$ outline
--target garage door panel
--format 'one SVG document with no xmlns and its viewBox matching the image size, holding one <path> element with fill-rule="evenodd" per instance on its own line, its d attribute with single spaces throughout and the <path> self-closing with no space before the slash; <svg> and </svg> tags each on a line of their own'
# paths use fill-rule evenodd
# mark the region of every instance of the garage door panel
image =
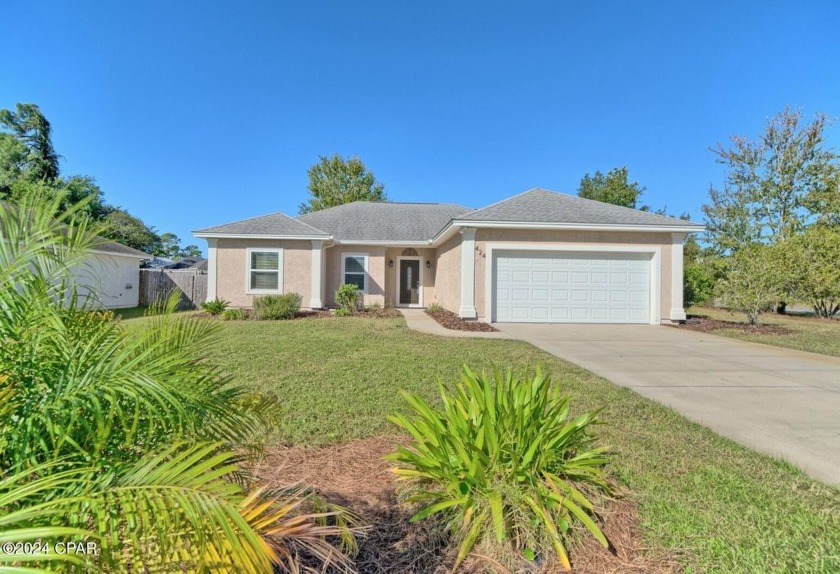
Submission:
<svg viewBox="0 0 840 574">
<path fill-rule="evenodd" d="M 533 283 L 550 283 L 550 273 L 547 271 L 533 271 L 532 274 L 531 279 Z"/>
<path fill-rule="evenodd" d="M 621 284 L 621 285 L 629 283 L 629 278 L 627 272 L 614 272 L 616 271 L 610 273 L 610 283 L 616 285 Z"/>
<path fill-rule="evenodd" d="M 552 301 L 561 302 L 567 302 L 570 298 L 570 294 L 569 290 L 565 289 L 552 289 L 551 294 L 552 292 Z"/>
<path fill-rule="evenodd" d="M 522 251 L 500 254 L 494 258 L 493 273 L 493 318 L 497 321 L 520 322 L 559 322 L 648 323 L 650 316 L 650 256 L 646 254 L 623 253 L 531 252 Z"/>
<path fill-rule="evenodd" d="M 581 290 L 577 289 L 572 291 L 572 301 L 577 303 L 584 302 L 588 302 L 589 300 L 590 292 L 587 290 Z"/>
<path fill-rule="evenodd" d="M 552 321 L 557 322 L 569 321 L 569 309 L 560 307 L 551 307 L 551 317 Z"/>
<path fill-rule="evenodd" d="M 511 301 L 516 302 L 528 301 L 530 298 L 530 289 L 526 288 L 516 288 L 511 290 Z"/>
<path fill-rule="evenodd" d="M 591 293 L 590 301 L 596 303 L 600 303 L 608 301 L 609 299 L 608 291 L 604 290 L 592 290 Z"/>
</svg>

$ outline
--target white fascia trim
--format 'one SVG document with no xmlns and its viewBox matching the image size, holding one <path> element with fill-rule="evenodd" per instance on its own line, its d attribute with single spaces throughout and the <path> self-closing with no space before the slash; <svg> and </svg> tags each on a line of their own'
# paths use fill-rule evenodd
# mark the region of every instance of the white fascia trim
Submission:
<svg viewBox="0 0 840 574">
<path fill-rule="evenodd" d="M 400 247 L 429 247 L 431 243 L 431 240 L 417 241 L 397 241 L 375 240 L 353 240 L 349 241 L 345 240 L 336 240 L 336 244 L 350 246 L 377 246 Z"/>
<path fill-rule="evenodd" d="M 677 233 L 697 233 L 705 231 L 705 226 L 664 226 L 642 225 L 593 224 L 561 223 L 546 222 L 546 223 L 503 221 L 484 221 L 454 220 L 434 237 L 431 243 L 436 246 L 451 237 L 459 227 L 486 228 L 535 229 L 533 230 L 550 229 L 593 231 L 620 231 Z"/>
<path fill-rule="evenodd" d="M 327 235 L 322 236 L 304 235 L 284 235 L 262 234 L 229 234 L 207 233 L 193 233 L 194 237 L 207 239 L 212 238 L 221 239 L 261 239 L 284 240 L 328 240 L 333 238 Z"/>
<path fill-rule="evenodd" d="M 598 253 L 605 252 L 622 253 L 646 253 L 651 255 L 650 266 L 650 324 L 657 325 L 661 324 L 661 246 L 643 245 L 599 245 L 543 243 L 533 244 L 514 242 L 486 243 L 485 249 L 488 261 L 485 265 L 485 320 L 490 323 L 495 319 L 492 314 L 494 290 L 492 280 L 495 260 L 494 251 L 542 251 L 565 252 L 587 252 Z"/>
<path fill-rule="evenodd" d="M 545 229 L 593 230 L 612 231 L 664 232 L 680 232 L 687 233 L 704 231 L 705 227 L 674 225 L 670 226 L 619 224 L 582 224 L 578 223 L 530 222 L 482 221 L 456 220 L 451 223 L 455 226 L 481 228 Z"/>
<path fill-rule="evenodd" d="M 246 294 L 250 295 L 273 294 L 282 294 L 284 291 L 283 274 L 284 262 L 284 248 L 258 247 L 250 247 L 246 249 Z M 274 252 L 278 253 L 278 287 L 276 290 L 266 289 L 251 289 L 251 252 Z"/>
</svg>

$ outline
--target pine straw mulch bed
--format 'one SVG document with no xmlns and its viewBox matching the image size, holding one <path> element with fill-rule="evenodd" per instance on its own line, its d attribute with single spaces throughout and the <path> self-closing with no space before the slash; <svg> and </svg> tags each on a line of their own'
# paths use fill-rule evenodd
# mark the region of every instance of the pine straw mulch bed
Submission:
<svg viewBox="0 0 840 574">
<path fill-rule="evenodd" d="M 792 329 L 781 325 L 762 324 L 754 325 L 738 321 L 721 320 L 699 315 L 689 315 L 687 321 L 682 324 L 670 324 L 671 327 L 701 332 L 713 332 L 717 330 L 735 330 L 749 333 L 765 335 L 788 335 L 794 332 Z"/>
<path fill-rule="evenodd" d="M 256 466 L 254 472 L 261 483 L 273 487 L 302 483 L 312 487 L 330 502 L 342 505 L 354 511 L 370 529 L 359 541 L 359 552 L 354 560 L 359 574 L 443 574 L 451 566 L 454 555 L 448 544 L 445 530 L 425 522 L 409 523 L 410 512 L 398 504 L 395 478 L 389 470 L 390 464 L 382 458 L 393 450 L 398 437 L 377 437 L 322 448 L 278 447 L 269 450 L 267 457 Z M 591 536 L 570 551 L 575 574 L 640 574 L 645 573 L 672 574 L 680 571 L 678 563 L 663 551 L 646 547 L 642 536 L 637 508 L 631 497 L 615 499 L 604 514 L 604 532 L 614 547 L 610 550 L 603 549 Z M 487 563 L 473 558 L 458 571 L 465 573 L 488 572 Z M 548 574 L 563 571 L 554 564 L 533 569 L 532 574 Z"/>
<path fill-rule="evenodd" d="M 441 325 L 446 328 L 451 330 L 481 332 L 494 332 L 498 330 L 489 324 L 473 320 L 465 320 L 461 318 L 456 314 L 450 311 L 445 310 L 434 311 L 426 310 L 426 313 L 434 319 Z"/>
<path fill-rule="evenodd" d="M 376 319 L 381 318 L 398 318 L 402 316 L 399 311 L 393 308 L 364 308 L 356 311 L 349 315 L 353 317 L 370 318 Z M 327 318 L 336 316 L 332 310 L 326 309 L 308 310 L 298 311 L 292 320 Z M 194 317 L 205 319 L 221 319 L 221 315 L 213 315 L 205 311 L 200 311 L 193 314 Z M 244 318 L 240 320 L 253 320 L 252 313 L 253 311 L 249 309 L 243 309 Z"/>
<path fill-rule="evenodd" d="M 400 312 L 396 308 L 390 307 L 367 307 L 355 310 L 351 316 L 355 317 L 374 318 L 401 318 L 402 316 Z"/>
<path fill-rule="evenodd" d="M 393 308 L 361 308 L 353 312 L 350 316 L 355 317 L 375 319 L 388 318 L 398 318 L 402 316 L 399 311 Z M 300 311 L 295 315 L 295 319 L 319 318 L 334 317 L 336 316 L 332 310 L 326 309 L 320 309 L 322 310 Z"/>
</svg>

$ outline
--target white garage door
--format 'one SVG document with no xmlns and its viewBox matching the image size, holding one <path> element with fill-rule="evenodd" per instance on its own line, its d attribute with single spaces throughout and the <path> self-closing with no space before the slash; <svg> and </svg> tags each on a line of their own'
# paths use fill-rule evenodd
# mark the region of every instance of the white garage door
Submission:
<svg viewBox="0 0 840 574">
<path fill-rule="evenodd" d="M 493 320 L 501 322 L 596 323 L 650 323 L 650 254 L 519 251 L 515 252 L 499 252 L 495 257 L 493 284 Z"/>
</svg>

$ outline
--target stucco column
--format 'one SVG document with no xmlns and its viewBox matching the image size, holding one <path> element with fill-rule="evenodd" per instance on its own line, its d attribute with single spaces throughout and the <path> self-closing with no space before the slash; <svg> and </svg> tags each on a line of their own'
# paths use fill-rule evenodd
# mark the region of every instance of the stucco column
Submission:
<svg viewBox="0 0 840 574">
<path fill-rule="evenodd" d="M 476 228 L 462 228 L 460 232 L 462 234 L 461 249 L 461 302 L 459 312 L 459 317 L 467 319 L 473 319 L 477 318 L 477 313 L 475 307 L 475 291 L 474 287 L 475 279 L 475 240 Z"/>
<path fill-rule="evenodd" d="M 683 306 L 683 246 L 686 233 L 672 233 L 671 270 L 671 302 L 670 321 L 682 321 L 686 320 L 686 315 Z"/>
<path fill-rule="evenodd" d="M 322 296 L 323 274 L 322 256 L 323 250 L 323 241 L 319 240 L 312 240 L 311 259 L 311 297 L 309 307 L 313 309 L 318 309 L 323 308 Z"/>
<path fill-rule="evenodd" d="M 209 301 L 217 299 L 217 239 L 213 238 L 208 238 L 208 275 L 206 300 Z"/>
</svg>

